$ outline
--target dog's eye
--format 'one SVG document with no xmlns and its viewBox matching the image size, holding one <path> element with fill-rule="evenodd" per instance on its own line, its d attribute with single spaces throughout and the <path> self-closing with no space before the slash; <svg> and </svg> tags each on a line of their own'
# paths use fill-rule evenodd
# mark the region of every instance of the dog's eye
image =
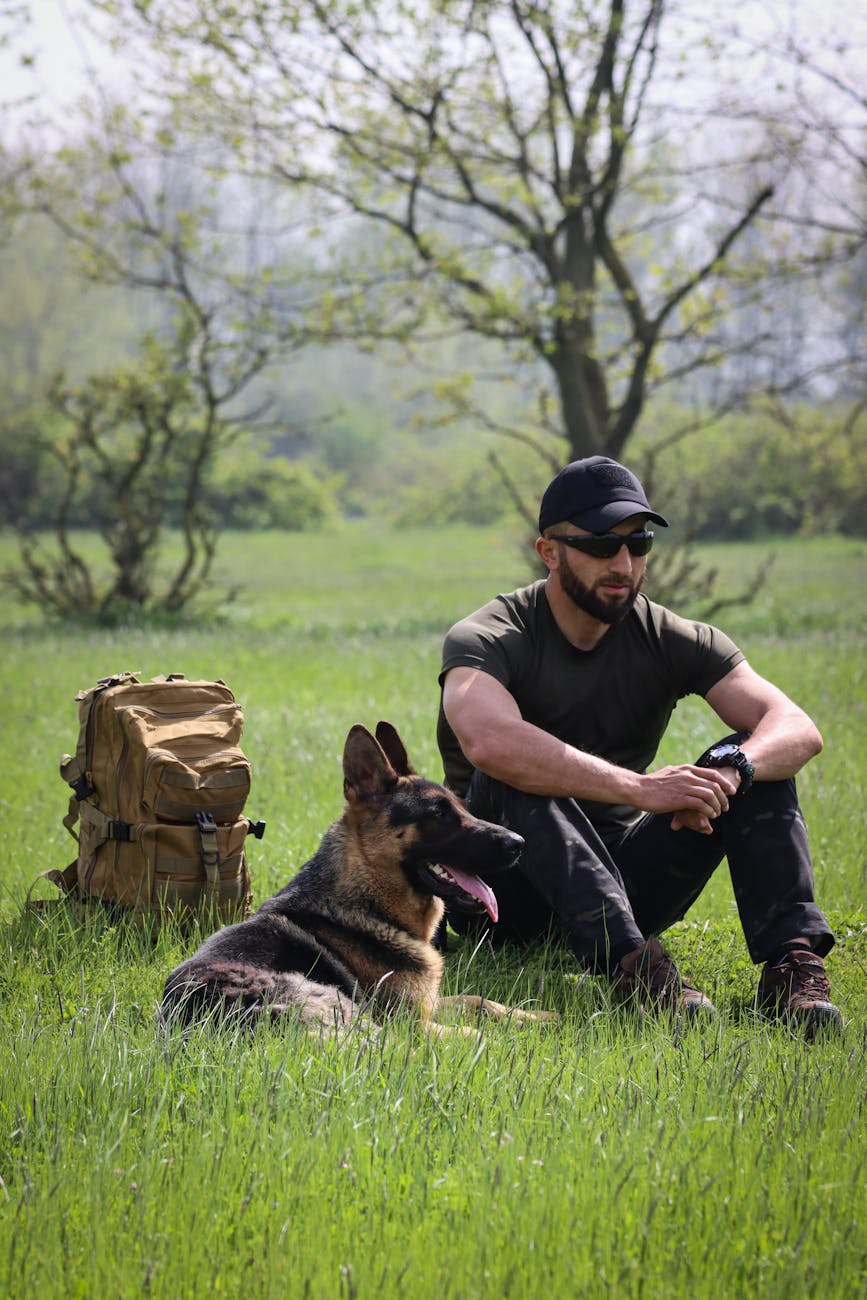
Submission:
<svg viewBox="0 0 867 1300">
<path fill-rule="evenodd" d="M 450 801 L 443 800 L 438 802 L 434 810 L 434 815 L 439 819 L 452 820 L 456 820 L 456 813 L 454 807 Z"/>
</svg>

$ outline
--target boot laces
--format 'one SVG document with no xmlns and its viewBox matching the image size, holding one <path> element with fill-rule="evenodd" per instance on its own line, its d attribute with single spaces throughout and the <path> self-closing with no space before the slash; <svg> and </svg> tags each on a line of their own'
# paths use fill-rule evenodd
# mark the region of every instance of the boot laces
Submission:
<svg viewBox="0 0 867 1300">
<path fill-rule="evenodd" d="M 787 979 L 792 993 L 817 998 L 827 998 L 830 993 L 830 983 L 822 961 L 811 952 L 802 952 L 792 949 L 778 964 L 778 968 Z"/>
</svg>

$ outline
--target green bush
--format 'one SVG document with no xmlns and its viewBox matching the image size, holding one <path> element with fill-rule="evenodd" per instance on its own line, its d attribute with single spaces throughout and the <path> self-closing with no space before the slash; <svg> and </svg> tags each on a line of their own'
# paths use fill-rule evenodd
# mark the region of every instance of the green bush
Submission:
<svg viewBox="0 0 867 1300">
<path fill-rule="evenodd" d="M 479 458 L 479 464 L 475 467 L 442 465 L 434 467 L 432 472 L 409 484 L 399 494 L 389 515 L 393 523 L 400 526 L 457 523 L 484 525 L 495 523 L 509 512 L 511 504 L 491 466 Z"/>
<path fill-rule="evenodd" d="M 222 526 L 246 530 L 274 528 L 292 531 L 304 531 L 319 528 L 339 514 L 336 493 L 340 483 L 338 476 L 323 476 L 305 462 L 288 460 L 249 449 L 221 457 L 214 474 L 209 495 Z"/>
<path fill-rule="evenodd" d="M 538 458 L 520 450 L 516 452 L 489 437 L 456 433 L 440 438 L 432 445 L 406 435 L 393 444 L 387 467 L 375 483 L 374 494 L 381 495 L 383 512 L 390 522 L 399 527 L 461 523 L 481 526 L 496 523 L 515 514 L 515 504 L 489 456 L 490 449 L 495 449 L 499 460 L 505 464 L 510 477 L 534 504 L 547 479 L 547 469 Z"/>
<path fill-rule="evenodd" d="M 657 450 L 671 429 L 685 422 L 682 409 L 656 409 L 624 457 L 641 472 L 651 465 L 654 493 L 674 519 L 688 521 L 692 532 L 700 539 L 748 540 L 774 534 L 818 535 L 838 532 L 850 535 L 867 535 L 867 420 L 855 421 L 849 429 L 845 410 L 800 407 L 775 416 L 762 412 L 733 415 L 663 450 Z"/>
<path fill-rule="evenodd" d="M 64 488 L 64 478 L 58 459 L 49 452 L 49 447 L 60 435 L 60 419 L 44 404 L 37 404 L 31 407 L 7 414 L 0 419 L 0 521 L 14 525 L 25 517 L 32 528 L 43 529 L 52 527 L 58 516 Z M 76 517 L 72 522 L 80 522 Z"/>
<path fill-rule="evenodd" d="M 270 450 L 246 440 L 239 445 L 226 447 L 219 453 L 208 485 L 207 500 L 221 526 L 242 529 L 275 528 L 298 531 L 319 527 L 340 513 L 338 494 L 343 477 L 322 472 L 310 464 L 270 454 Z M 31 530 L 52 529 L 57 521 L 66 487 L 60 461 L 52 446 L 62 451 L 63 428 L 59 416 L 45 405 L 37 405 L 0 421 L 0 521 L 13 525 L 24 519 Z M 84 481 L 72 502 L 67 522 L 74 528 L 91 528 L 104 505 L 99 483 Z M 168 526 L 178 526 L 183 482 L 179 473 L 176 479 L 169 474 L 163 485 L 165 520 Z"/>
</svg>

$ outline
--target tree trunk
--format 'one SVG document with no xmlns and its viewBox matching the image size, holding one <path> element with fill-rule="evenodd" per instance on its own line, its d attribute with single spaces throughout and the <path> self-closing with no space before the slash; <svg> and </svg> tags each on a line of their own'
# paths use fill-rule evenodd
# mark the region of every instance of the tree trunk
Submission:
<svg viewBox="0 0 867 1300">
<path fill-rule="evenodd" d="M 588 354 L 581 344 L 570 338 L 561 343 L 550 360 L 559 394 L 564 430 L 568 444 L 570 460 L 598 454 L 608 454 L 610 435 L 605 382 L 599 366 Z"/>
</svg>

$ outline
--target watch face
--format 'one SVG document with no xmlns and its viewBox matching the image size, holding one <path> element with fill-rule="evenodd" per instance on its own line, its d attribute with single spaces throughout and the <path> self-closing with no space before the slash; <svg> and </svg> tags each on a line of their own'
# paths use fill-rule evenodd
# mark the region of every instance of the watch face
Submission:
<svg viewBox="0 0 867 1300">
<path fill-rule="evenodd" d="M 714 759 L 718 759 L 728 757 L 738 753 L 739 748 L 737 744 L 730 742 L 726 742 L 713 747 L 711 754 Z"/>
</svg>

